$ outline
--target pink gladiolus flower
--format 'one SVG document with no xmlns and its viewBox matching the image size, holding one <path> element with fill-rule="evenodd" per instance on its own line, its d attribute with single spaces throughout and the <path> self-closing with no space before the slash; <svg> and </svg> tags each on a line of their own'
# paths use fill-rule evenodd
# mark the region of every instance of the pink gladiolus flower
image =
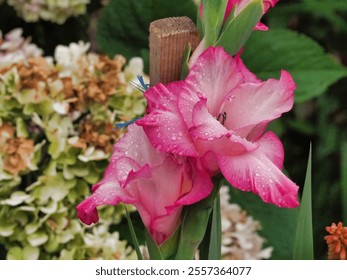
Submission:
<svg viewBox="0 0 347 280">
<path fill-rule="evenodd" d="M 257 79 L 244 65 L 239 57 L 234 58 L 230 56 L 220 47 L 210 47 L 199 57 L 185 80 L 171 83 L 167 85 L 160 84 L 149 89 L 145 94 L 148 104 L 148 114 L 136 123 L 143 126 L 145 131 L 154 147 L 158 150 L 186 156 L 199 158 L 212 175 L 221 171 L 225 178 L 235 187 L 241 190 L 257 193 L 264 201 L 282 207 L 294 207 L 298 206 L 297 195 L 298 187 L 281 172 L 284 156 L 282 143 L 273 132 L 265 132 L 267 124 L 291 109 L 293 105 L 295 84 L 288 72 L 282 70 L 280 80 L 270 79 L 264 82 Z"/>
<path fill-rule="evenodd" d="M 231 12 L 234 10 L 234 16 L 236 16 L 253 0 L 229 0 L 227 4 L 226 10 L 224 16 L 224 25 L 227 20 Z M 196 48 L 191 56 L 189 63 L 189 67 L 190 67 L 195 63 L 197 58 L 201 55 L 206 48 L 205 46 L 206 42 L 204 37 Z M 262 0 L 263 2 L 263 15 L 271 8 L 269 7 L 274 7 L 279 0 Z M 264 24 L 260 22 L 258 22 L 256 26 L 255 25 L 254 30 L 258 30 L 267 31 L 268 27 Z M 203 6 L 201 3 L 200 8 L 200 16 L 202 19 L 203 13 Z"/>
<path fill-rule="evenodd" d="M 157 243 L 161 244 L 171 236 L 179 224 L 181 211 L 184 205 L 190 205 L 208 196 L 212 190 L 213 185 L 208 174 L 204 171 L 198 169 L 195 159 L 190 159 L 157 152 L 151 145 L 141 127 L 134 124 L 129 126 L 127 134 L 116 144 L 113 156 L 102 181 L 92 187 L 93 194 L 77 206 L 78 216 L 83 223 L 89 224 L 98 222 L 98 215 L 96 207 L 100 205 L 116 205 L 121 202 L 134 205 L 137 209 L 145 225 Z"/>
<path fill-rule="evenodd" d="M 233 9 L 235 8 L 234 15 L 235 16 L 239 14 L 251 1 L 252 0 L 229 0 L 227 4 L 227 5 L 224 17 L 224 23 L 225 23 Z M 270 7 L 274 7 L 279 0 L 263 0 L 264 9 L 263 14 L 263 15 L 268 11 Z M 268 28 L 267 26 L 260 22 L 256 25 L 255 30 L 261 30 L 265 31 L 269 29 Z M 200 8 L 200 17 L 202 18 L 203 9 L 203 5 L 201 3 Z"/>
<path fill-rule="evenodd" d="M 224 21 L 226 21 L 230 14 L 233 9 L 235 8 L 234 16 L 235 14 L 235 16 L 239 14 L 251 1 L 252 0 L 229 0 L 226 9 Z M 263 0 L 264 9 L 263 12 L 263 16 L 268 11 L 270 7 L 274 7 L 279 0 Z M 260 22 L 255 26 L 254 30 L 260 30 L 267 31 L 268 27 L 262 23 Z"/>
</svg>

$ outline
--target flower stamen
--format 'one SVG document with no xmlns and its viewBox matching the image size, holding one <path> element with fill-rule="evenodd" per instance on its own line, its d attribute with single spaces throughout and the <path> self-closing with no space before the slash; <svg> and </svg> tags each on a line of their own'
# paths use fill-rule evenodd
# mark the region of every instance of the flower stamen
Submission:
<svg viewBox="0 0 347 280">
<path fill-rule="evenodd" d="M 227 113 L 225 112 L 221 113 L 219 113 L 216 119 L 217 119 L 223 126 L 225 122 L 227 117 Z"/>
</svg>

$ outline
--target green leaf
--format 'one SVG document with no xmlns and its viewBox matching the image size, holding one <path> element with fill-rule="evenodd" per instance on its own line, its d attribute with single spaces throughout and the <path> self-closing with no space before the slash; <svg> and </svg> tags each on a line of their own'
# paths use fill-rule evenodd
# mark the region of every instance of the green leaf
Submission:
<svg viewBox="0 0 347 280">
<path fill-rule="evenodd" d="M 155 20 L 162 18 L 180 16 L 189 16 L 194 22 L 196 17 L 196 6 L 192 0 L 178 0 L 174 1 L 168 0 L 113 0 L 102 10 L 97 29 L 97 41 L 101 50 L 105 52 L 112 57 L 116 54 L 122 54 L 129 60 L 131 57 L 142 56 L 148 68 L 148 32 L 150 23 Z"/>
<path fill-rule="evenodd" d="M 341 196 L 342 202 L 343 216 L 343 220 L 346 221 L 347 221 L 347 139 L 345 139 L 343 143 L 341 145 L 341 156 L 342 160 L 341 167 Z"/>
<path fill-rule="evenodd" d="M 145 230 L 146 240 L 147 246 L 149 254 L 151 260 L 161 260 L 165 259 L 163 257 L 160 249 L 156 242 L 154 241 L 147 229 Z"/>
<path fill-rule="evenodd" d="M 260 235 L 266 239 L 268 243 L 264 246 L 271 246 L 274 248 L 271 259 L 283 260 L 292 259 L 295 232 L 298 214 L 298 209 L 279 208 L 275 205 L 264 203 L 259 197 L 252 193 L 241 191 L 235 188 L 231 187 L 230 190 L 231 201 L 239 205 L 246 210 L 248 214 L 261 223 L 262 230 L 260 231 Z"/>
<path fill-rule="evenodd" d="M 289 2 L 283 5 L 278 5 L 270 14 L 270 22 L 272 26 L 280 25 L 285 26 L 293 15 L 298 16 L 298 15 L 307 17 L 307 13 L 308 14 L 312 15 L 314 19 L 316 19 L 320 21 L 324 20 L 334 26 L 334 30 L 339 29 L 342 31 L 347 31 L 347 20 L 343 13 L 343 12 L 347 12 L 346 0 L 302 0 L 298 2 L 296 1 Z M 312 24 L 312 20 L 309 19 L 307 23 Z"/>
<path fill-rule="evenodd" d="M 210 195 L 206 198 L 195 204 L 186 207 L 184 210 L 183 218 L 181 226 L 180 239 L 176 256 L 176 260 L 192 260 L 194 257 L 196 252 L 199 245 L 202 241 L 204 237 L 209 220 L 210 215 L 213 207 L 214 201 L 219 189 L 215 187 Z"/>
<path fill-rule="evenodd" d="M 263 11 L 263 5 L 261 0 L 253 0 L 235 17 L 232 20 L 228 21 L 216 45 L 224 47 L 225 51 L 232 55 L 237 54 L 244 45 L 250 36 L 254 28 L 259 21 L 262 15 Z"/>
<path fill-rule="evenodd" d="M 206 47 L 210 46 L 215 45 L 220 33 L 224 19 L 224 16 L 227 5 L 228 0 L 202 0 L 203 8 L 203 23 L 206 43 L 205 41 L 205 45 Z"/>
<path fill-rule="evenodd" d="M 128 224 L 132 240 L 133 243 L 135 248 L 134 248 L 136 252 L 138 260 L 143 260 L 143 257 L 140 248 L 138 240 L 132 223 L 128 210 L 125 204 L 124 203 L 124 208 L 126 212 L 126 217 Z"/>
<path fill-rule="evenodd" d="M 182 62 L 182 67 L 180 79 L 183 80 L 185 79 L 189 72 L 189 60 L 191 53 L 191 46 L 189 43 L 186 47 L 185 51 L 183 55 Z"/>
<path fill-rule="evenodd" d="M 294 260 L 314 260 L 313 245 L 313 241 L 312 218 L 312 206 L 311 189 L 312 182 L 311 178 L 312 154 L 312 147 L 310 146 L 309 156 L 304 187 L 303 194 L 301 201 L 299 212 L 298 221 L 295 239 L 293 257 Z"/>
<path fill-rule="evenodd" d="M 221 238 L 222 234 L 221 229 L 221 216 L 220 197 L 218 193 L 215 200 L 212 215 L 212 222 L 210 238 L 209 250 L 208 259 L 211 260 L 220 260 L 221 258 Z"/>
<path fill-rule="evenodd" d="M 347 69 L 343 67 L 336 62 L 328 55 L 324 51 L 315 41 L 304 35 L 292 31 L 281 29 L 273 29 L 266 32 L 254 32 L 246 45 L 245 50 L 242 55 L 243 60 L 249 69 L 262 79 L 266 79 L 280 76 L 279 75 L 282 68 L 290 72 L 296 82 L 297 88 L 295 92 L 295 102 L 302 102 L 318 96 L 324 93 L 328 87 L 341 78 L 347 76 Z"/>
</svg>

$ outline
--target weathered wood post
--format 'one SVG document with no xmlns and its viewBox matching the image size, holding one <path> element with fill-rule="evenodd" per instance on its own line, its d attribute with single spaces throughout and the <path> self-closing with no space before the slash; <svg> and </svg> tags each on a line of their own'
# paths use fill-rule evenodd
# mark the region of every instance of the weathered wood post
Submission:
<svg viewBox="0 0 347 280">
<path fill-rule="evenodd" d="M 151 23 L 150 28 L 150 37 L 149 42 L 150 46 L 150 82 L 152 86 L 160 82 L 162 83 L 166 83 L 180 79 L 180 75 L 182 67 L 182 61 L 185 49 L 188 44 L 190 44 L 193 51 L 199 43 L 198 31 L 193 22 L 187 17 L 175 17 L 173 18 L 168 18 L 157 20 Z"/>
</svg>

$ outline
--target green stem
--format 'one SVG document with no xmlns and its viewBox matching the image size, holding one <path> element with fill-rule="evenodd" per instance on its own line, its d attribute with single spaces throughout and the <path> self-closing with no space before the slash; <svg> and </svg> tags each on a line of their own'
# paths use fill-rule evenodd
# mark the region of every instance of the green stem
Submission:
<svg viewBox="0 0 347 280">
<path fill-rule="evenodd" d="M 221 176 L 217 176 L 213 178 L 215 186 L 211 194 L 206 198 L 195 204 L 188 206 L 184 209 L 184 212 L 181 226 L 180 239 L 176 256 L 176 259 L 183 260 L 190 260 L 194 259 L 196 251 L 203 240 L 207 229 L 216 196 L 218 195 L 219 191 L 221 185 L 219 184 Z"/>
</svg>

